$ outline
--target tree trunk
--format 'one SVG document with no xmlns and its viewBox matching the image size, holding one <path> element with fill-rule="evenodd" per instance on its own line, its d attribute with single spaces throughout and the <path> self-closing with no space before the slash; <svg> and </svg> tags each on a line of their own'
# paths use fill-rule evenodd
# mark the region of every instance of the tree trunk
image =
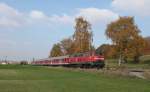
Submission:
<svg viewBox="0 0 150 92">
<path fill-rule="evenodd" d="M 122 55 L 121 54 L 118 61 L 118 65 L 121 66 L 122 59 Z"/>
<path fill-rule="evenodd" d="M 127 57 L 125 55 L 123 58 L 123 63 L 127 63 Z"/>
<path fill-rule="evenodd" d="M 140 56 L 134 56 L 134 63 L 139 63 L 140 62 L 139 57 Z"/>
</svg>

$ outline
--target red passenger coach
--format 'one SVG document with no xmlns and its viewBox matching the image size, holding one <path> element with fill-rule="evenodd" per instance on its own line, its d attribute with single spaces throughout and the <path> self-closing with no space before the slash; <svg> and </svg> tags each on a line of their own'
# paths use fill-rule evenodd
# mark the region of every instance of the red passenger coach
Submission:
<svg viewBox="0 0 150 92">
<path fill-rule="evenodd" d="M 85 55 L 73 56 L 65 55 L 67 56 L 54 57 L 43 59 L 37 60 L 33 62 L 32 61 L 32 65 L 40 65 L 55 66 L 61 66 L 70 67 L 74 67 L 89 68 L 103 68 L 105 65 L 104 61 L 104 57 L 100 55 L 87 55 L 89 56 Z"/>
</svg>

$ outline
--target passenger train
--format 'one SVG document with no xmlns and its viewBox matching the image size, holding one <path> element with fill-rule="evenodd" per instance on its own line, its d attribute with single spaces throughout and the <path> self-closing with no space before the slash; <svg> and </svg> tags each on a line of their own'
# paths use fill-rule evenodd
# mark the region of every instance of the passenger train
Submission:
<svg viewBox="0 0 150 92">
<path fill-rule="evenodd" d="M 56 57 L 52 57 L 44 59 L 37 60 L 32 62 L 32 65 L 38 65 L 53 66 L 60 66 L 69 67 L 73 67 L 88 68 L 95 68 L 99 69 L 104 67 L 105 66 L 104 57 L 105 56 L 90 54 L 81 54 L 79 55 L 69 55 Z"/>
</svg>

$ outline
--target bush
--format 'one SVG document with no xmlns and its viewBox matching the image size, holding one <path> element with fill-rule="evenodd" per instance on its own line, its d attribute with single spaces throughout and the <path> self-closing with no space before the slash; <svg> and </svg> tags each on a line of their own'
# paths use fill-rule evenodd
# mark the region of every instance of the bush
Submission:
<svg viewBox="0 0 150 92">
<path fill-rule="evenodd" d="M 20 64 L 23 65 L 27 65 L 29 63 L 26 61 L 21 61 Z"/>
<path fill-rule="evenodd" d="M 143 55 L 145 56 L 141 56 L 140 59 L 140 63 L 149 64 L 150 64 L 150 55 Z"/>
</svg>

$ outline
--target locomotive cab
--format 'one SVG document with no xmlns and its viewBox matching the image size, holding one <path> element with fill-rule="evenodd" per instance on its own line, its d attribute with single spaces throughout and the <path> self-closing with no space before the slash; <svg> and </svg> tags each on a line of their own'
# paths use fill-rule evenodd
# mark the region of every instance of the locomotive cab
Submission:
<svg viewBox="0 0 150 92">
<path fill-rule="evenodd" d="M 96 62 L 93 62 L 93 66 L 99 68 L 97 69 L 102 68 L 105 66 L 104 60 L 104 57 L 102 56 L 94 56 L 94 61 Z"/>
</svg>

